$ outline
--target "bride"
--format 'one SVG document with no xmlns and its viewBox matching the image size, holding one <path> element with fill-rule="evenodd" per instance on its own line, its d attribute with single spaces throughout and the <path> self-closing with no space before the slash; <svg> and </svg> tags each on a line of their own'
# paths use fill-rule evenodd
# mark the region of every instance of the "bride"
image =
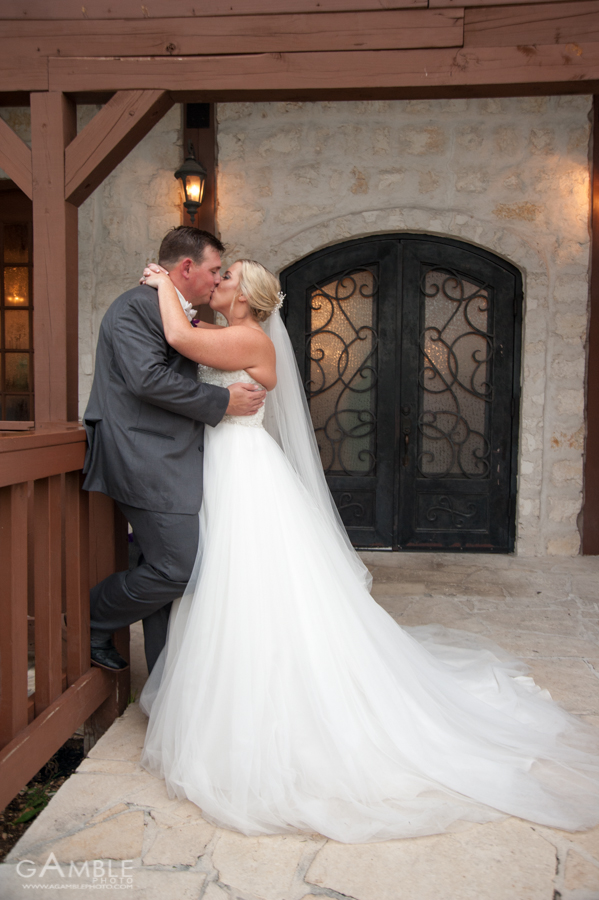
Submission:
<svg viewBox="0 0 599 900">
<path fill-rule="evenodd" d="M 141 764 L 166 782 L 169 795 L 192 800 L 210 822 L 251 835 L 301 831 L 318 833 L 342 842 L 364 842 L 437 833 L 509 815 L 568 830 L 588 829 L 599 822 L 599 733 L 561 708 L 526 675 L 527 666 L 480 637 L 435 626 L 403 629 L 371 598 L 369 572 L 349 543 L 326 485 L 293 352 L 279 313 L 279 281 L 256 261 L 238 260 L 227 270 L 209 305 L 225 316 L 229 326 L 190 327 L 168 275 L 156 265 L 144 270 L 145 283 L 157 288 L 167 342 L 198 364 L 201 380 L 224 386 L 243 380 L 269 389 L 265 407 L 252 417 L 228 417 L 205 433 L 204 492 L 196 567 L 184 596 L 172 606 L 167 644 L 142 693 L 141 706 L 150 717 Z"/>
</svg>

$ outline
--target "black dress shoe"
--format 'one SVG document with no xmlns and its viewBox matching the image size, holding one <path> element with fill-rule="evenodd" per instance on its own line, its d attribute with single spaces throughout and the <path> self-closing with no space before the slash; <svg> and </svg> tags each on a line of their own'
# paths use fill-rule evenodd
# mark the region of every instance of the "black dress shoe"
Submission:
<svg viewBox="0 0 599 900">
<path fill-rule="evenodd" d="M 91 647 L 91 664 L 112 671 L 120 671 L 128 668 L 128 663 L 120 655 L 114 646 L 111 644 L 107 647 Z"/>
</svg>

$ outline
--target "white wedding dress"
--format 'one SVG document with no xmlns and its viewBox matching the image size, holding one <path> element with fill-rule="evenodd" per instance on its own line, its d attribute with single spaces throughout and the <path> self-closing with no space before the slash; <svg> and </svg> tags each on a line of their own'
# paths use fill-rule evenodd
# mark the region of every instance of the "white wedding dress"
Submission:
<svg viewBox="0 0 599 900">
<path fill-rule="evenodd" d="M 526 674 L 527 666 L 479 637 L 434 626 L 402 629 L 371 597 L 336 532 L 273 437 L 263 428 L 264 409 L 251 418 L 225 418 L 217 427 L 205 429 L 204 500 L 200 515 L 202 542 L 188 593 L 172 607 L 167 645 L 142 694 L 141 703 L 150 718 L 141 763 L 165 782 L 170 796 L 190 798 L 209 821 L 252 835 L 294 831 L 316 832 L 342 842 L 362 842 L 431 834 L 462 827 L 464 821 L 484 822 L 508 814 L 563 829 L 588 829 L 599 822 L 599 732 L 559 708 Z M 223 372 L 201 367 L 202 380 L 223 386 L 252 379 L 244 372 Z"/>
</svg>

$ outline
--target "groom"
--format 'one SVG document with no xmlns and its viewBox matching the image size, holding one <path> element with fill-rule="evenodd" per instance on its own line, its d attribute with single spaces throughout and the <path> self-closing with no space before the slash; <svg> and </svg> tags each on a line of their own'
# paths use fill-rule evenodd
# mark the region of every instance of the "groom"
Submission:
<svg viewBox="0 0 599 900">
<path fill-rule="evenodd" d="M 150 672 L 164 646 L 171 602 L 181 596 L 192 572 L 199 540 L 198 515 L 202 500 L 203 424 L 217 425 L 225 415 L 254 415 L 264 402 L 265 392 L 241 382 L 226 388 L 196 382 L 197 364 L 175 352 L 165 341 L 156 290 L 141 284 L 118 297 L 105 314 L 99 333 L 94 380 L 84 420 L 88 438 L 84 490 L 103 492 L 114 499 L 132 527 L 141 555 L 134 569 L 112 574 L 91 590 L 91 663 L 115 671 L 128 666 L 112 644 L 112 632 L 142 618 L 147 665 Z M 214 235 L 185 225 L 170 231 L 160 245 L 159 263 L 168 270 L 189 319 L 194 312 L 190 307 L 207 303 L 219 282 L 223 245 Z"/>
</svg>

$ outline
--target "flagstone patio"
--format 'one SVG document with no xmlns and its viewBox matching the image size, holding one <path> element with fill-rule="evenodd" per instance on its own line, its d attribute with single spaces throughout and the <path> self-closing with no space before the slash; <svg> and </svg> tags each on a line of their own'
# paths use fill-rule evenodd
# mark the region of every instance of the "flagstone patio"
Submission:
<svg viewBox="0 0 599 900">
<path fill-rule="evenodd" d="M 24 890 L 41 889 L 47 898 L 63 897 L 65 890 L 128 890 L 127 897 L 167 900 L 313 900 L 324 897 L 340 900 L 583 900 L 599 900 L 599 827 L 588 833 L 569 834 L 510 818 L 454 834 L 360 845 L 345 845 L 319 836 L 302 834 L 254 838 L 217 828 L 204 821 L 198 808 L 188 801 L 169 800 L 163 784 L 138 765 L 147 720 L 134 702 L 96 745 L 0 866 L 0 896 L 6 900 L 23 897 Z M 529 559 L 478 555 L 364 553 L 375 577 L 373 596 L 399 623 L 409 625 L 433 622 L 484 634 L 529 661 L 535 679 L 566 707 L 599 727 L 599 557 Z M 133 628 L 132 684 L 139 694 L 145 675 L 140 628 Z"/>
</svg>

